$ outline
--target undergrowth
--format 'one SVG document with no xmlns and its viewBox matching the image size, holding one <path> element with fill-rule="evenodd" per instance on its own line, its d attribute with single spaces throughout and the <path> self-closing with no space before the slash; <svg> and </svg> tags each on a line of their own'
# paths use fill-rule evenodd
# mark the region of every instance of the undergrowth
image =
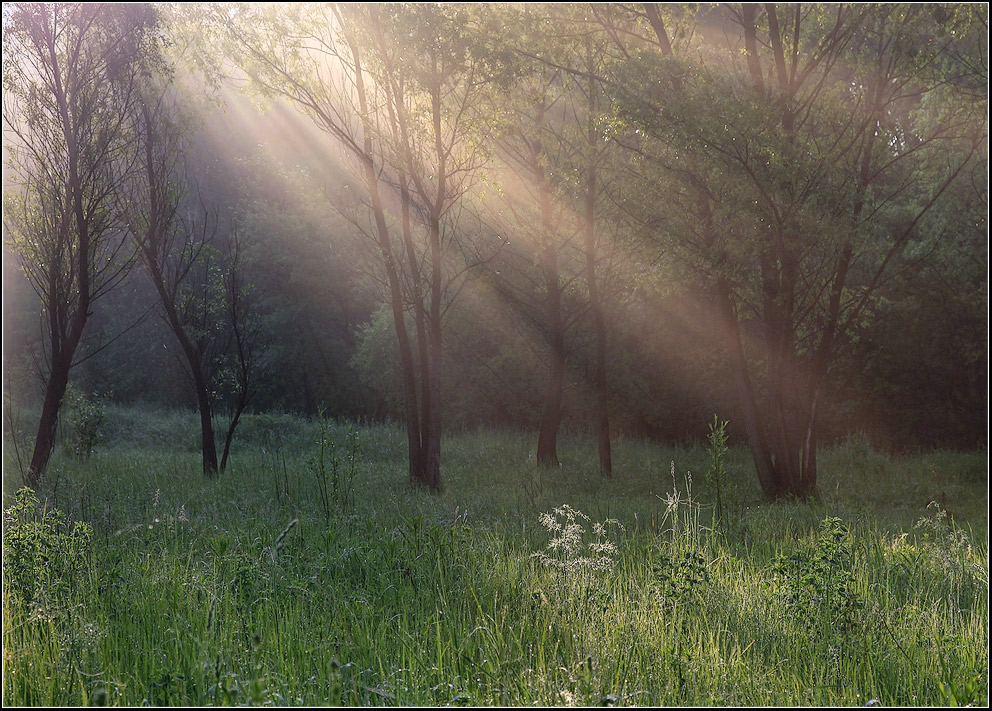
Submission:
<svg viewBox="0 0 992 711">
<path fill-rule="evenodd" d="M 162 438 L 196 433 L 179 415 L 136 412 L 130 419 L 109 407 L 101 437 L 86 460 L 56 451 L 51 477 L 40 492 L 9 493 L 4 504 L 4 705 L 739 705 L 983 705 L 988 703 L 988 519 L 969 506 L 987 496 L 986 483 L 973 481 L 971 460 L 939 453 L 901 461 L 843 449 L 824 452 L 822 503 L 763 503 L 743 453 L 617 441 L 613 480 L 598 477 L 595 453 L 583 439 L 564 437 L 561 469 L 541 471 L 529 460 L 530 438 L 510 432 L 465 433 L 445 440 L 445 494 L 433 496 L 408 486 L 401 430 L 268 416 L 246 421 L 228 472 L 214 481 L 202 478 L 195 447 L 173 446 Z M 879 491 L 907 492 L 881 507 L 845 468 L 867 465 Z M 948 470 L 934 483 L 930 467 L 968 461 L 969 474 L 961 480 Z"/>
</svg>

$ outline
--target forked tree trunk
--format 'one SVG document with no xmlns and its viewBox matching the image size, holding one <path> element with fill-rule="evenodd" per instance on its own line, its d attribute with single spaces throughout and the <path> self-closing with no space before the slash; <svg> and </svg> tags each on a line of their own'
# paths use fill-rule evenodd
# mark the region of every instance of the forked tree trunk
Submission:
<svg viewBox="0 0 992 711">
<path fill-rule="evenodd" d="M 732 367 L 737 395 L 748 446 L 763 493 L 771 500 L 785 497 L 806 498 L 815 494 L 817 481 L 816 447 L 817 443 L 816 399 L 803 398 L 805 390 L 799 380 L 799 370 L 792 355 L 779 359 L 788 362 L 778 371 L 769 373 L 769 398 L 764 408 L 759 406 L 751 382 L 738 319 L 728 287 L 722 282 L 716 291 L 724 327 L 726 344 Z"/>
</svg>

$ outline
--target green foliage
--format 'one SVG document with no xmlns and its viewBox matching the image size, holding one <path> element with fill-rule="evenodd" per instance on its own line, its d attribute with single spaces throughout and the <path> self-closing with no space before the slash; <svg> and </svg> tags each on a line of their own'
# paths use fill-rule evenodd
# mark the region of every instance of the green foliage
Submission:
<svg viewBox="0 0 992 711">
<path fill-rule="evenodd" d="M 61 603 L 77 584 L 79 577 L 88 565 L 92 529 L 90 525 L 79 521 L 70 523 L 64 514 L 56 509 L 49 509 L 39 501 L 33 490 L 26 487 L 16 492 L 14 504 L 4 511 L 3 572 L 5 590 L 16 603 L 24 606 Z"/>
<path fill-rule="evenodd" d="M 349 363 L 350 368 L 358 374 L 359 380 L 377 393 L 393 413 L 402 413 L 402 373 L 399 366 L 399 355 L 396 343 L 396 333 L 390 310 L 384 304 L 371 317 L 368 322 L 359 327 L 356 334 L 356 349 Z M 413 324 L 407 323 L 408 331 Z"/>
<path fill-rule="evenodd" d="M 683 602 L 691 603 L 700 599 L 711 579 L 707 559 L 700 550 L 672 550 L 662 547 L 653 559 L 652 569 L 654 574 L 653 589 L 660 603 L 667 608 Z"/>
<path fill-rule="evenodd" d="M 614 479 L 599 477 L 595 450 L 583 436 L 567 432 L 560 442 L 566 465 L 544 475 L 540 504 L 552 529 L 521 508 L 520 484 L 533 478 L 530 437 L 510 430 L 448 435 L 448 487 L 441 496 L 427 495 L 403 482 L 405 431 L 395 426 L 359 427 L 361 457 L 347 510 L 326 512 L 310 467 L 320 434 L 316 422 L 285 416 L 245 415 L 243 454 L 219 480 L 203 479 L 197 450 L 174 449 L 168 433 L 197 420 L 191 412 L 165 413 L 113 407 L 113 437 L 85 460 L 60 461 L 59 506 L 66 520 L 88 520 L 94 531 L 73 574 L 61 574 L 76 589 L 59 603 L 20 604 L 13 585 L 4 585 L 4 702 L 26 706 L 273 704 L 556 706 L 564 703 L 669 706 L 862 705 L 871 698 L 886 706 L 982 702 L 988 658 L 985 511 L 963 505 L 984 498 L 985 484 L 960 475 L 984 455 L 943 460 L 948 489 L 946 508 L 956 512 L 935 530 L 912 528 L 922 506 L 900 509 L 841 487 L 829 502 L 763 504 L 755 486 L 741 507 L 726 510 L 727 530 L 711 533 L 699 502 L 702 480 L 668 476 L 671 460 L 682 471 L 705 471 L 711 459 L 706 447 L 668 448 L 627 437 L 616 440 Z M 816 592 L 797 584 L 807 607 L 769 593 L 770 561 L 798 549 L 810 574 L 832 543 L 818 543 L 817 525 L 836 514 L 851 522 L 834 567 L 821 566 L 834 595 L 843 579 L 871 609 L 859 611 L 865 621 L 839 634 Z M 929 455 L 911 455 L 880 468 L 878 485 L 915 495 L 931 482 Z M 275 467 L 292 495 L 275 496 L 269 480 Z M 825 491 L 834 492 L 840 474 L 831 466 L 823 471 Z M 747 460 L 744 449 L 729 447 L 730 469 Z M 345 452 L 345 428 L 339 425 L 329 436 Z M 951 543 L 954 530 L 967 534 L 970 551 Z M 808 629 L 799 616 L 821 623 Z"/>
<path fill-rule="evenodd" d="M 104 399 L 98 396 L 89 395 L 70 384 L 63 399 L 62 412 L 63 421 L 67 429 L 64 439 L 66 450 L 73 456 L 80 459 L 87 459 L 91 455 L 96 444 L 101 440 L 103 427 L 106 419 L 106 411 Z"/>
<path fill-rule="evenodd" d="M 684 603 L 698 602 L 710 579 L 709 569 L 710 561 L 707 554 L 703 528 L 699 521 L 700 504 L 692 498 L 692 477 L 688 472 L 685 476 L 685 493 L 680 492 L 675 479 L 675 466 L 673 460 L 671 470 L 673 481 L 672 489 L 664 499 L 666 506 L 662 524 L 661 538 L 652 547 L 653 592 L 662 606 L 669 607 Z"/>
<path fill-rule="evenodd" d="M 981 675 L 976 675 L 958 682 L 945 682 L 941 681 L 938 685 L 941 693 L 945 698 L 944 705 L 952 707 L 985 707 L 989 706 L 988 681 L 987 676 L 984 680 Z"/>
<path fill-rule="evenodd" d="M 776 557 L 771 566 L 776 585 L 776 592 L 791 617 L 802 624 L 812 627 L 825 620 L 838 631 L 847 631 L 857 623 L 859 613 L 865 606 L 857 594 L 853 570 L 853 555 L 848 528 L 840 518 L 826 517 L 820 525 L 816 542 L 811 548 L 802 549 L 793 555 Z"/>
</svg>

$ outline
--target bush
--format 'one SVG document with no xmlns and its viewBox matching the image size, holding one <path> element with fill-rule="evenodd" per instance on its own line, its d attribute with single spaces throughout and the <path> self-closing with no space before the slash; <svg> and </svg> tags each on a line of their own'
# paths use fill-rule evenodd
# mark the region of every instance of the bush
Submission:
<svg viewBox="0 0 992 711">
<path fill-rule="evenodd" d="M 103 398 L 90 396 L 70 385 L 67 389 L 63 402 L 63 421 L 68 429 L 64 439 L 64 446 L 75 458 L 87 459 L 100 439 L 103 425 L 106 417 Z"/>
<path fill-rule="evenodd" d="M 857 620 L 857 612 L 865 606 L 853 589 L 853 555 L 849 539 L 849 529 L 839 518 L 827 517 L 820 525 L 817 541 L 811 549 L 801 550 L 794 555 L 775 559 L 771 565 L 777 585 L 777 590 L 790 615 L 811 626 L 815 621 L 825 619 L 839 631 L 848 631 Z"/>
<path fill-rule="evenodd" d="M 62 512 L 56 509 L 48 509 L 40 503 L 33 490 L 26 487 L 16 492 L 14 505 L 4 511 L 3 570 L 4 587 L 11 597 L 26 606 L 36 602 L 56 602 L 72 590 L 87 562 L 92 531 L 88 524 L 80 522 L 70 523 Z"/>
</svg>

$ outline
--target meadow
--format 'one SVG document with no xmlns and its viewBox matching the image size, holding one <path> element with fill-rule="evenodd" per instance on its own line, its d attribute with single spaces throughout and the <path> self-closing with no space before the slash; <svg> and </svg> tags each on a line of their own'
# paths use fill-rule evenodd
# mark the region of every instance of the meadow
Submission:
<svg viewBox="0 0 992 711">
<path fill-rule="evenodd" d="M 434 496 L 407 484 L 404 433 L 390 426 L 311 421 L 287 415 L 251 415 L 243 421 L 228 470 L 214 480 L 201 475 L 195 414 L 108 406 L 99 442 L 87 457 L 57 449 L 41 492 L 18 492 L 17 447 L 8 435 L 4 452 L 3 705 L 737 705 L 988 705 L 988 453 L 926 452 L 897 456 L 880 453 L 859 436 L 822 451 L 818 501 L 766 503 L 762 498 L 746 450 L 731 447 L 723 456 L 705 444 L 677 447 L 621 438 L 615 442 L 613 479 L 599 476 L 592 442 L 577 434 L 562 437 L 560 470 L 535 467 L 532 435 L 509 431 L 449 433 L 443 443 L 444 492 Z"/>
</svg>

